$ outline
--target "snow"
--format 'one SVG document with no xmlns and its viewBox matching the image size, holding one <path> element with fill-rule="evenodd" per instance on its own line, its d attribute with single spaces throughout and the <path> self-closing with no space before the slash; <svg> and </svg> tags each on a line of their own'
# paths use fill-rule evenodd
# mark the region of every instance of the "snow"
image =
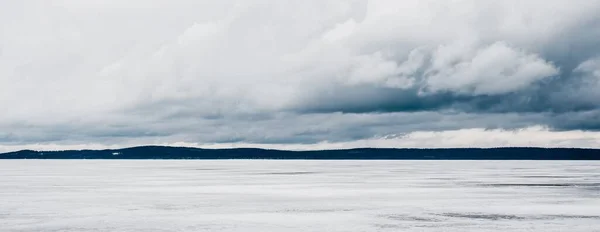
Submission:
<svg viewBox="0 0 600 232">
<path fill-rule="evenodd" d="M 545 231 L 600 231 L 600 162 L 592 161 L 326 161 L 272 160 L 61 160 L 2 160 L 0 164 L 0 231 L 268 231 Z"/>
</svg>

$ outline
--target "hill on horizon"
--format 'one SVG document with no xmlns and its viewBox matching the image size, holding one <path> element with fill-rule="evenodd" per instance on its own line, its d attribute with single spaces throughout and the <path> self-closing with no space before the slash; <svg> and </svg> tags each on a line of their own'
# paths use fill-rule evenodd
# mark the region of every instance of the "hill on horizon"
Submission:
<svg viewBox="0 0 600 232">
<path fill-rule="evenodd" d="M 555 148 L 521 147 L 483 148 L 362 148 L 331 150 L 317 150 L 299 151 L 253 148 L 242 148 L 210 149 L 186 147 L 151 146 L 140 146 L 118 149 L 92 150 L 39 151 L 26 150 L 4 153 L 0 153 L 0 159 L 321 159 L 344 160 L 350 159 L 365 160 L 400 160 L 404 159 L 435 160 L 600 160 L 600 149 L 578 148 Z"/>
</svg>

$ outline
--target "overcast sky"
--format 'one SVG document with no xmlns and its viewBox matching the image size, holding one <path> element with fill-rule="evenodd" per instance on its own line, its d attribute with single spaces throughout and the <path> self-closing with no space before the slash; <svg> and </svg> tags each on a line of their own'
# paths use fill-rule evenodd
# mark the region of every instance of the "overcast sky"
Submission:
<svg viewBox="0 0 600 232">
<path fill-rule="evenodd" d="M 117 147 L 150 144 L 220 147 L 254 146 L 293 149 L 312 149 L 358 147 L 482 147 L 507 146 L 600 147 L 600 0 L 307 0 L 301 1 L 251 0 L 0 0 L 0 152 L 22 149 L 68 149 Z"/>
</svg>

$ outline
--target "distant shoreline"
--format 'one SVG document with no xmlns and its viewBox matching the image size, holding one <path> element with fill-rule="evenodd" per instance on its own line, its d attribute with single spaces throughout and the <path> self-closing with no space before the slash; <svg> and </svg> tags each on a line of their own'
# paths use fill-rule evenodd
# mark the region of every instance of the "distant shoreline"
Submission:
<svg viewBox="0 0 600 232">
<path fill-rule="evenodd" d="M 600 149 L 582 148 L 550 148 L 528 147 L 479 148 L 365 148 L 330 150 L 293 151 L 252 148 L 208 149 L 185 147 L 146 146 L 118 149 L 92 150 L 41 151 L 25 150 L 0 154 L 0 159 L 138 159 L 248 159 L 305 160 L 600 160 Z"/>
</svg>

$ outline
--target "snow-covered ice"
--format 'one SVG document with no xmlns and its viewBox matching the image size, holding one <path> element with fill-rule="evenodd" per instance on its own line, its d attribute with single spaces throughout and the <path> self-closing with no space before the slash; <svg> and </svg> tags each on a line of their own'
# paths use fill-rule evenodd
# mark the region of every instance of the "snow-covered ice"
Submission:
<svg viewBox="0 0 600 232">
<path fill-rule="evenodd" d="M 288 160 L 93 160 L 2 160 L 0 164 L 0 232 L 23 231 L 454 231 L 583 231 L 600 231 L 600 162 L 586 161 L 310 161 Z"/>
</svg>

